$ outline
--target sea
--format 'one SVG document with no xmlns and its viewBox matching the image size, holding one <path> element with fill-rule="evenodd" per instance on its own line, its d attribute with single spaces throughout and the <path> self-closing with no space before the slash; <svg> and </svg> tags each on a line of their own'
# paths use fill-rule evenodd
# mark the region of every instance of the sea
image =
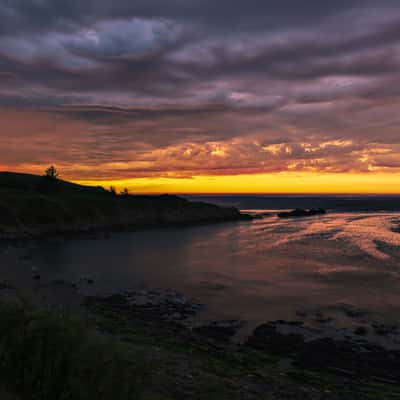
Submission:
<svg viewBox="0 0 400 400">
<path fill-rule="evenodd" d="M 237 207 L 258 217 L 254 220 L 141 230 L 100 236 L 38 241 L 26 250 L 25 260 L 15 260 L 12 274 L 25 273 L 24 268 L 33 266 L 49 281 L 60 279 L 76 282 L 85 277 L 93 279 L 97 288 L 105 293 L 128 290 L 138 287 L 175 290 L 205 306 L 199 317 L 202 321 L 238 319 L 247 321 L 249 327 L 271 320 L 301 321 L 317 326 L 323 322 L 341 330 L 365 324 L 398 324 L 400 320 L 400 196 L 231 196 L 188 196 L 191 200 L 208 202 Z M 327 215 L 290 219 L 280 219 L 276 212 L 297 208 L 321 207 L 327 209 Z M 0 252 L 0 262 L 4 267 L 7 262 L 7 251 Z"/>
</svg>

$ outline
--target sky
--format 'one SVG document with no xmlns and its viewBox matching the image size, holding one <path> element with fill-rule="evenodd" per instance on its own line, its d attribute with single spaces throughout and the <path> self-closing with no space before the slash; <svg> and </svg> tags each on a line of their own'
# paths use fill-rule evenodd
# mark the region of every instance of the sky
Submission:
<svg viewBox="0 0 400 400">
<path fill-rule="evenodd" d="M 398 0 L 134 0 L 1 0 L 0 6 L 0 169 L 41 174 L 48 165 L 55 164 L 63 178 L 86 184 L 114 185 L 142 193 L 400 193 L 400 9 Z"/>
</svg>

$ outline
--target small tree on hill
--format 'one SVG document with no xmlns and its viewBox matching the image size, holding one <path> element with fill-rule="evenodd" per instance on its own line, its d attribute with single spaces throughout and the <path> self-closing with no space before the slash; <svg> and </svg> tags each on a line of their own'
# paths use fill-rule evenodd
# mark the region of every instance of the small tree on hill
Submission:
<svg viewBox="0 0 400 400">
<path fill-rule="evenodd" d="M 121 192 L 121 196 L 125 196 L 125 197 L 129 196 L 129 192 L 128 188 L 124 188 Z"/>
<path fill-rule="evenodd" d="M 51 166 L 45 170 L 45 176 L 53 180 L 57 180 L 59 177 L 60 176 L 58 171 L 53 165 Z"/>
<path fill-rule="evenodd" d="M 116 192 L 116 188 L 114 186 L 110 186 L 109 190 L 111 194 L 116 195 L 117 193 Z"/>
<path fill-rule="evenodd" d="M 45 170 L 43 177 L 40 182 L 38 188 L 42 193 L 51 195 L 55 194 L 59 191 L 60 187 L 59 174 L 58 170 L 53 166 L 51 166 Z"/>
</svg>

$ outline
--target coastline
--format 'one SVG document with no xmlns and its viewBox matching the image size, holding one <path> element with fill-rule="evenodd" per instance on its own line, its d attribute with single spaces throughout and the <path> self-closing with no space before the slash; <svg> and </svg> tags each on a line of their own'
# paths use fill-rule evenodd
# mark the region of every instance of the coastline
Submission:
<svg viewBox="0 0 400 400">
<path fill-rule="evenodd" d="M 3 311 L 6 304 L 12 304 L 13 313 L 22 313 L 31 319 L 39 318 L 58 321 L 56 325 L 67 331 L 70 319 L 78 320 L 105 343 L 100 346 L 99 351 L 117 346 L 125 349 L 126 354 L 141 354 L 138 361 L 131 355 L 126 359 L 138 368 L 135 375 L 141 377 L 136 387 L 142 395 L 138 399 L 179 399 L 183 398 L 204 399 L 255 399 L 263 398 L 299 400 L 391 399 L 398 395 L 400 354 L 362 341 L 335 341 L 329 338 L 307 341 L 300 333 L 292 331 L 303 329 L 297 321 L 271 321 L 261 325 L 244 341 L 238 342 L 233 338 L 246 321 L 215 321 L 202 325 L 194 324 L 194 318 L 205 306 L 172 290 L 134 289 L 121 293 L 96 294 L 96 282 L 86 278 L 77 283 L 60 280 L 46 283 L 33 277 L 31 290 L 25 291 L 4 282 L 0 285 L 0 297 Z M 279 327 L 285 327 L 290 330 L 282 332 Z M 32 339 L 30 346 L 37 346 Z M 114 391 L 113 398 L 120 398 Z"/>
<path fill-rule="evenodd" d="M 17 338 L 19 333 L 12 316 L 16 315 L 30 329 L 32 321 L 48 321 L 49 343 L 62 332 L 62 340 L 51 348 L 54 355 L 72 341 L 75 331 L 69 327 L 70 319 L 78 319 L 88 332 L 83 335 L 100 343 L 97 352 L 122 347 L 127 361 L 123 369 L 135 364 L 135 389 L 142 393 L 134 398 L 167 400 L 176 399 L 256 400 L 261 398 L 304 400 L 326 400 L 391 399 L 400 397 L 400 350 L 387 348 L 368 340 L 365 330 L 349 332 L 342 331 L 338 337 L 323 329 L 329 326 L 328 315 L 316 310 L 299 309 L 296 320 L 266 320 L 243 336 L 242 330 L 250 327 L 245 319 L 198 320 L 198 316 L 207 310 L 207 305 L 179 293 L 175 288 L 133 287 L 128 290 L 103 292 L 93 276 L 82 275 L 74 280 L 52 278 L 39 268 L 26 250 L 36 240 L 56 241 L 67 237 L 108 235 L 113 232 L 129 232 L 133 230 L 247 220 L 252 217 L 233 208 L 191 202 L 175 196 L 117 196 L 98 190 L 89 194 L 74 186 L 62 187 L 58 191 L 44 194 L 35 190 L 20 189 L 7 193 L 16 203 L 7 203 L 6 212 L 13 211 L 3 229 L 0 252 L 11 253 L 4 260 L 18 259 L 23 268 L 13 272 L 11 264 L 2 266 L 3 279 L 0 283 L 0 323 L 7 327 L 0 339 L 4 341 L 11 327 Z M 364 322 L 381 337 L 399 333 L 398 328 Z M 15 381 L 22 379 L 13 368 L 18 350 L 6 343 L 12 354 L 3 364 L 5 369 L 15 374 Z M 42 348 L 41 337 L 33 332 L 29 339 L 28 354 Z M 344 306 L 336 311 L 355 318 L 366 319 L 361 310 Z M 20 396 L 19 387 L 8 380 L 0 380 L 8 389 Z M 32 373 L 42 376 L 49 366 L 35 365 Z M 91 361 L 93 369 L 107 371 L 109 366 Z M 306 322 L 319 318 L 320 332 Z M 131 398 L 113 391 L 108 399 Z M 22 367 L 22 377 L 32 366 L 28 363 Z M 74 355 L 70 369 L 74 370 L 77 362 Z M 80 354 L 80 345 L 70 350 Z M 36 390 L 28 385 L 27 391 Z"/>
<path fill-rule="evenodd" d="M 113 233 L 132 232 L 143 230 L 159 229 L 180 227 L 184 228 L 187 227 L 212 224 L 218 224 L 234 222 L 251 221 L 255 217 L 241 212 L 239 216 L 210 218 L 190 220 L 190 219 L 179 221 L 160 221 L 128 223 L 92 224 L 79 224 L 71 226 L 66 225 L 62 226 L 58 225 L 42 227 L 22 227 L 18 229 L 0 227 L 0 242 L 17 241 L 26 241 L 53 238 L 69 238 L 102 235 L 106 236 Z"/>
<path fill-rule="evenodd" d="M 87 187 L 60 180 L 50 180 L 45 177 L 24 174 L 6 173 L 0 173 L 0 239 L 12 239 L 31 238 L 55 235 L 69 235 L 86 233 L 127 231 L 145 228 L 173 226 L 180 226 L 203 223 L 212 223 L 247 220 L 253 219 L 250 215 L 242 214 L 237 208 L 220 206 L 208 203 L 190 201 L 174 195 L 119 195 L 99 187 Z"/>
</svg>

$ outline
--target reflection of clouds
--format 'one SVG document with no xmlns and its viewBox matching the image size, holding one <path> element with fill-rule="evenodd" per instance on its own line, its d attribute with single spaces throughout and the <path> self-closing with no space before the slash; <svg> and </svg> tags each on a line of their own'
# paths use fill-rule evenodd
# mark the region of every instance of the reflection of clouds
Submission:
<svg viewBox="0 0 400 400">
<path fill-rule="evenodd" d="M 334 239 L 345 239 L 358 246 L 361 250 L 374 257 L 384 260 L 390 258 L 390 256 L 378 248 L 377 243 L 378 241 L 393 246 L 400 246 L 400 235 L 392 231 L 393 222 L 391 216 L 372 216 L 372 217 L 354 220 L 344 226 L 342 231 L 335 235 Z"/>
<path fill-rule="evenodd" d="M 321 239 L 332 240 L 343 240 L 355 246 L 372 257 L 383 260 L 387 260 L 391 258 L 378 243 L 382 243 L 389 246 L 400 247 L 400 234 L 393 230 L 397 220 L 391 215 L 365 215 L 354 217 L 342 214 L 329 215 L 331 216 L 317 217 L 308 219 L 284 221 L 282 222 L 278 221 L 273 224 L 267 226 L 272 234 L 279 234 L 274 241 L 270 243 L 270 247 L 277 247 L 286 245 L 294 242 L 308 239 L 313 240 Z M 339 273 L 352 273 L 356 272 L 351 267 L 345 266 L 338 266 L 325 271 L 321 269 L 321 274 L 327 274 L 332 272 Z"/>
</svg>

